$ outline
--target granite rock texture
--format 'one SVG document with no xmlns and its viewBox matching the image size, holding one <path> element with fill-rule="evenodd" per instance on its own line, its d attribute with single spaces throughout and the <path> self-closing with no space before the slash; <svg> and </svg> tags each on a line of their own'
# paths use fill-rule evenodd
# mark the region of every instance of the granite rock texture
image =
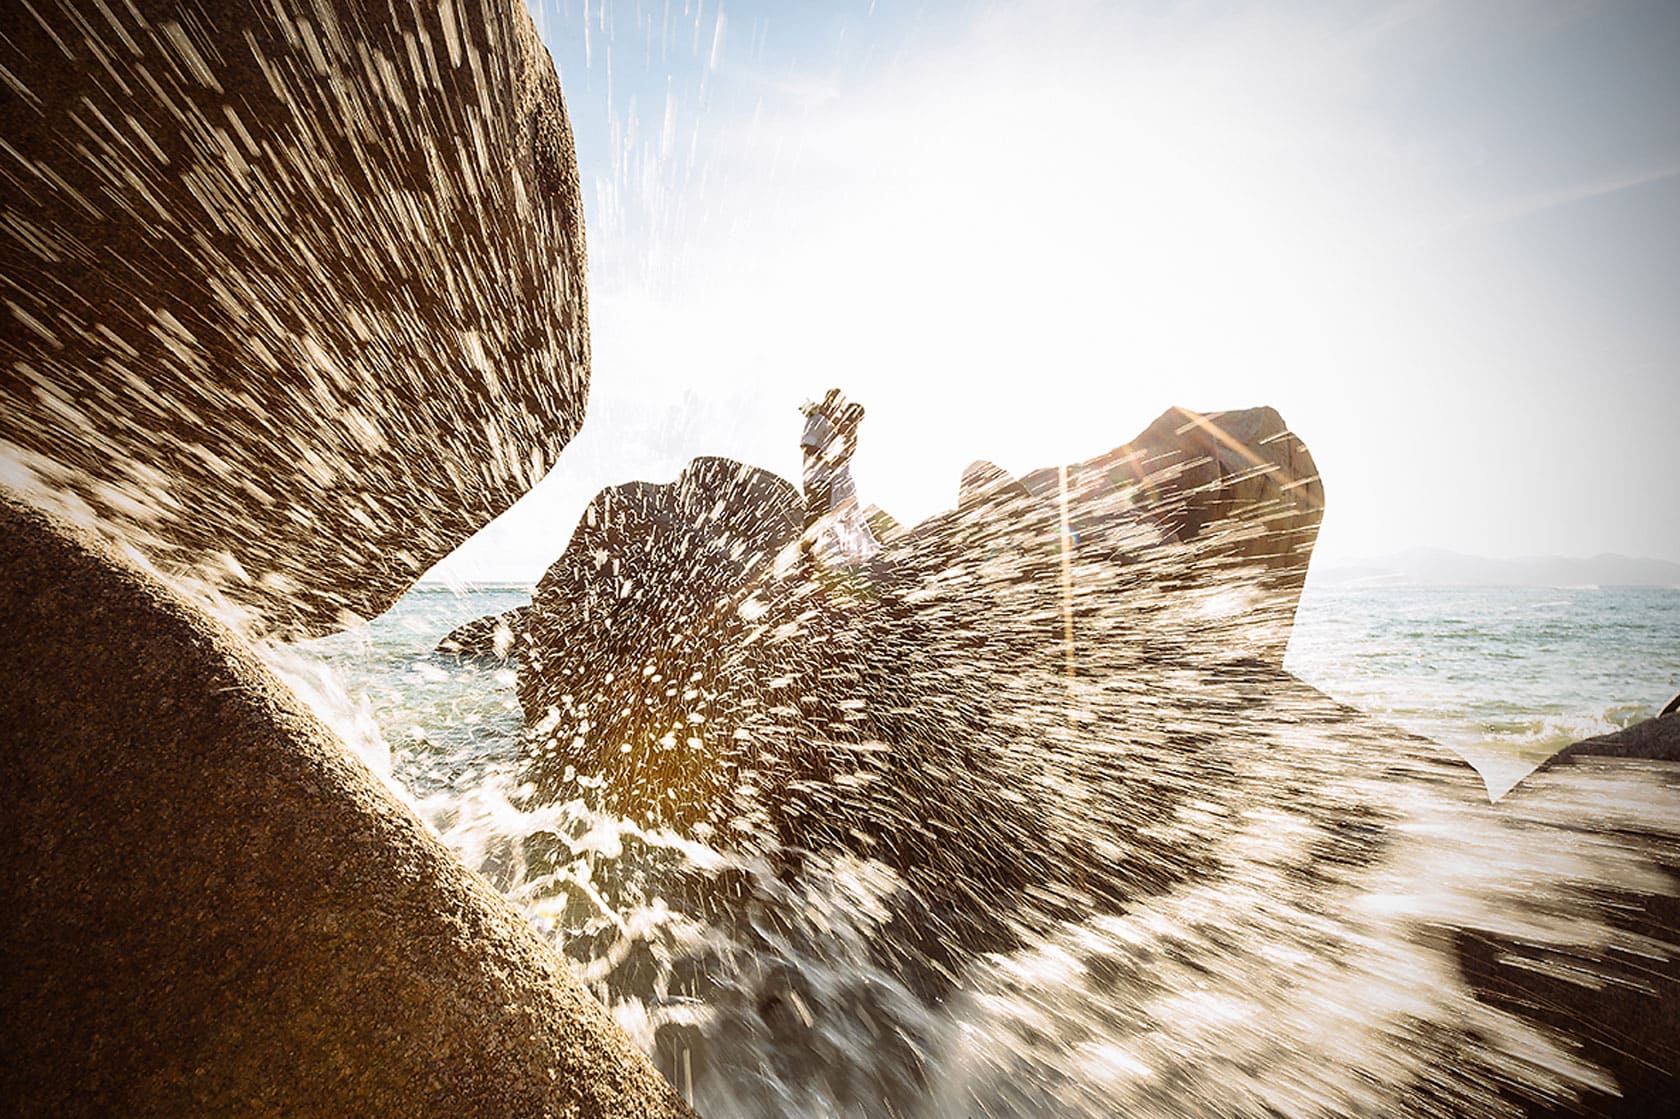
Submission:
<svg viewBox="0 0 1680 1119">
<path fill-rule="evenodd" d="M 0 6 L 5 79 L 0 82 L 0 272 L 8 286 L 0 321 L 0 476 L 31 501 L 137 548 L 163 572 L 243 607 L 258 629 L 315 635 L 384 610 L 423 572 L 535 484 L 582 422 L 590 373 L 582 213 L 571 131 L 554 66 L 518 0 L 393 6 L 373 0 L 233 0 L 208 6 L 177 0 L 43 0 Z"/>
<path fill-rule="evenodd" d="M 1308 448 L 1271 407 L 1201 413 L 1177 406 L 1166 411 L 1128 444 L 1066 468 L 1070 530 L 1081 537 L 1099 537 L 1140 524 L 1152 527 L 1160 544 L 1182 545 L 1196 560 L 1178 576 L 1163 582 L 1163 589 L 1182 595 L 1219 596 L 1230 609 L 1217 621 L 1229 637 L 1274 664 L 1281 665 L 1324 508 L 1324 488 Z M 1018 480 L 1030 493 L 1044 500 L 1058 499 L 1063 484 L 1056 467 L 1033 471 Z"/>
<path fill-rule="evenodd" d="M 1092 1044 L 1177 1036 L 1183 1022 L 1146 1016 L 1211 983 L 1252 1011 L 1255 1079 L 1263 1085 L 1326 1084 L 1325 1109 L 1348 1114 L 1550 1115 L 1583 1100 L 1626 1114 L 1598 1068 L 1621 1080 L 1627 1099 L 1651 1103 L 1639 1060 L 1668 1060 L 1657 1047 L 1619 1061 L 1603 1033 L 1580 1066 L 1570 1054 L 1616 1014 L 1614 993 L 1673 950 L 1659 863 L 1675 830 L 1660 810 L 1624 811 L 1629 796 L 1680 805 L 1674 776 L 1609 771 L 1494 809 L 1476 773 L 1442 746 L 1381 724 L 1300 682 L 1215 621 L 1195 601 L 1204 534 L 1177 540 L 1116 485 L 1087 496 L 1079 534 L 1063 533 L 1061 505 L 1018 484 L 973 486 L 962 506 L 885 543 L 879 562 L 842 572 L 799 561 L 795 549 L 712 568 L 725 540 L 694 512 L 728 508 L 731 538 L 753 529 L 761 501 L 704 501 L 693 484 L 681 500 L 674 486 L 607 491 L 545 583 L 573 611 L 576 641 L 547 638 L 520 670 L 538 796 L 583 800 L 617 815 L 744 852 L 747 867 L 604 874 L 595 887 L 633 899 L 653 892 L 743 938 L 740 958 L 675 960 L 668 980 L 718 1006 L 715 1033 L 655 1041 L 667 1069 L 681 1048 L 703 1081 L 713 1064 L 789 1067 L 916 1113 L 920 1056 L 890 1057 L 918 1020 L 867 982 L 824 989 L 757 961 L 778 959 L 777 931 L 799 926 L 799 890 L 865 858 L 893 882 L 872 919 L 868 959 L 925 1008 L 959 1005 L 987 959 L 1049 942 L 1074 927 L 1192 923 L 1149 951 L 1127 938 L 1095 951 L 1085 973 L 1112 984 Z M 1057 1078 L 1023 1044 L 969 1090 L 1003 1114 L 1040 1114 Z M 1370 1052 L 1278 1023 L 1308 1010 L 1292 958 L 1331 1004 L 1384 1020 Z M 1166 1113 L 1180 1084 L 1217 1082 L 1230 1052 L 1185 1041 L 1157 1105 Z M 660 988 L 658 962 L 628 949 L 604 985 L 640 998 Z M 1618 919 L 1649 939 L 1612 945 Z M 1375 917 L 1392 890 L 1406 918 Z M 1037 1011 L 1040 986 L 1018 992 Z"/>
<path fill-rule="evenodd" d="M 970 712 L 986 666 L 1051 666 L 1069 676 L 1099 678 L 1169 663 L 1281 663 L 1324 502 L 1310 453 L 1272 408 L 1204 414 L 1173 408 L 1130 443 L 1080 464 L 1013 477 L 993 463 L 977 461 L 964 472 L 958 508 L 884 536 L 881 556 L 855 572 L 823 571 L 783 552 L 798 536 L 798 491 L 772 474 L 723 459 L 698 459 L 670 486 L 636 482 L 600 493 L 536 592 L 518 685 L 526 722 L 535 729 L 529 772 L 543 795 L 560 795 L 568 775 L 603 779 L 608 806 L 645 822 L 718 823 L 758 814 L 763 805 L 741 803 L 740 790 L 765 798 L 785 840 L 802 842 L 794 816 L 834 822 L 832 806 L 804 802 L 802 790 L 827 787 L 837 762 L 822 741 L 862 732 L 890 743 L 979 736 L 998 718 Z M 894 777 L 871 772 L 871 788 L 913 798 L 953 796 L 953 820 L 978 809 L 999 775 L 974 772 L 924 788 L 914 752 L 899 750 Z M 874 823 L 851 819 L 840 829 L 871 835 Z M 816 718 L 825 696 L 850 705 Z M 762 719 L 793 704 L 802 718 Z"/>
<path fill-rule="evenodd" d="M 530 606 L 521 606 L 505 612 L 475 619 L 455 628 L 440 640 L 435 650 L 440 655 L 500 662 L 516 660 L 520 654 L 520 647 L 530 611 Z"/>
<path fill-rule="evenodd" d="M 1461 934 L 1463 972 L 1476 983 L 1480 997 L 1494 1005 L 1512 1007 L 1544 1023 L 1577 1036 L 1583 1056 L 1613 1074 L 1618 1091 L 1590 1095 L 1585 1101 L 1585 1113 L 1612 1119 L 1632 1119 L 1671 1114 L 1680 1098 L 1680 938 L 1680 848 L 1671 844 L 1663 861 L 1664 890 L 1605 890 L 1605 906 L 1618 936 L 1605 955 L 1623 981 L 1604 984 L 1571 982 L 1569 966 L 1515 970 L 1500 966 L 1523 947 L 1491 934 Z M 1579 741 L 1553 755 L 1500 802 L 1499 811 L 1532 811 L 1566 795 L 1572 783 L 1646 769 L 1655 789 L 1658 782 L 1680 783 L 1680 714 L 1665 714 L 1613 733 Z M 1605 843 L 1630 843 L 1628 834 L 1614 819 L 1601 819 Z M 1560 1105 L 1530 1107 L 1531 1116 L 1579 1115 L 1578 1109 Z"/>
<path fill-rule="evenodd" d="M 690 1111 L 534 932 L 344 748 L 226 628 L 94 539 L 8 500 L 0 503 L 0 606 L 8 625 L 0 650 L 0 721 L 7 822 L 0 871 L 0 1091 L 11 1115 L 682 1116 Z"/>
<path fill-rule="evenodd" d="M 690 721 L 684 699 L 701 676 L 707 676 L 739 635 L 733 631 L 750 588 L 799 537 L 804 503 L 794 485 L 771 473 L 724 458 L 695 458 L 671 484 L 634 482 L 601 491 L 586 510 L 564 551 L 535 588 L 522 654 L 518 693 L 528 724 L 546 727 L 531 772 L 541 789 L 552 795 L 566 766 L 587 773 L 613 769 L 623 790 L 656 801 L 694 784 L 726 785 L 734 776 L 689 742 L 709 736 L 703 724 Z M 547 750 L 541 743 L 558 735 L 566 748 Z"/>
</svg>

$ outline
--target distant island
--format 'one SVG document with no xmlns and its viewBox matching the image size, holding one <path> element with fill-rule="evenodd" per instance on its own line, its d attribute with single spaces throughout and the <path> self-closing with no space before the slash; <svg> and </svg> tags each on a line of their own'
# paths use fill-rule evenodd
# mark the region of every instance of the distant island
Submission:
<svg viewBox="0 0 1680 1119">
<path fill-rule="evenodd" d="M 1487 586 L 1623 586 L 1680 587 L 1680 562 L 1606 554 L 1585 558 L 1535 556 L 1500 559 L 1458 553 L 1442 549 L 1420 548 L 1381 557 L 1314 563 L 1308 572 L 1308 583 L 1320 586 L 1383 585 Z"/>
</svg>

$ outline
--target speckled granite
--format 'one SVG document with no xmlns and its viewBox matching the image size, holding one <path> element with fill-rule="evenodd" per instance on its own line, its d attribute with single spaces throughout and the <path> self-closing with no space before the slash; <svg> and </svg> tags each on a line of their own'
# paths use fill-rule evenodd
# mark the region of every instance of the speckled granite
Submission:
<svg viewBox="0 0 1680 1119">
<path fill-rule="evenodd" d="M 28 488 L 33 503 L 103 528 L 172 574 L 220 592 L 268 629 L 312 634 L 338 629 L 342 613 L 369 618 L 536 483 L 583 421 L 590 369 L 582 209 L 572 135 L 556 71 L 521 0 L 391 5 L 383 0 L 37 1 L 0 5 L 0 182 L 5 182 L 0 263 L 10 309 L 0 308 L 0 475 Z"/>
<path fill-rule="evenodd" d="M 0 680 L 5 836 L 0 876 L 0 1099 L 18 1116 L 677 1116 L 691 1113 L 545 945 L 488 886 L 464 868 L 232 634 L 109 550 L 9 500 L 0 501 Z"/>
</svg>

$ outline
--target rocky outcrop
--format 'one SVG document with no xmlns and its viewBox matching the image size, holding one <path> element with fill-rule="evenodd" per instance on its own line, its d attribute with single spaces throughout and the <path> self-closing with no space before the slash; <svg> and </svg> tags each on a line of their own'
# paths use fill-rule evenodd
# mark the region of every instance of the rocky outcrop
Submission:
<svg viewBox="0 0 1680 1119">
<path fill-rule="evenodd" d="M 9 185 L 0 226 L 0 483 L 1 727 L 7 830 L 0 861 L 0 1100 L 16 1115 L 684 1115 L 690 1113 L 536 934 L 378 783 L 201 604 L 267 636 L 317 634 L 386 608 L 426 569 L 534 484 L 581 423 L 590 372 L 581 209 L 571 134 L 554 69 L 522 3 L 386 5 L 365 0 L 100 3 L 46 0 L 1 7 L 0 174 Z"/>
<path fill-rule="evenodd" d="M 801 532 L 803 503 L 795 487 L 774 474 L 724 458 L 698 457 L 670 484 L 635 482 L 602 491 L 589 506 L 562 554 L 534 589 L 518 691 L 527 722 L 540 730 L 532 776 L 544 794 L 555 794 L 566 770 L 585 776 L 611 770 L 615 788 L 674 804 L 693 783 L 710 786 L 733 780 L 699 744 L 714 734 L 687 706 L 700 677 L 710 676 L 731 636 L 716 627 L 744 624 L 753 610 L 746 593 Z"/>
<path fill-rule="evenodd" d="M 1606 1066 L 1641 1094 L 1632 1064 L 1571 1057 L 1602 995 L 1637 978 L 1673 939 L 1658 929 L 1612 953 L 1610 893 L 1632 913 L 1663 914 L 1659 862 L 1677 830 L 1658 813 L 1623 812 L 1610 824 L 1592 811 L 1642 794 L 1679 806 L 1676 789 L 1626 774 L 1493 810 L 1474 771 L 1436 744 L 1388 728 L 1304 685 L 1192 605 L 1204 546 L 1236 553 L 1246 538 L 1208 517 L 1193 537 L 1183 527 L 1201 493 L 1144 506 L 1126 486 L 1069 488 L 1080 529 L 1065 533 L 1063 505 L 1015 484 L 973 486 L 962 506 L 885 543 L 879 562 L 847 572 L 768 558 L 778 535 L 752 515 L 762 502 L 723 498 L 735 474 L 716 471 L 709 484 L 607 491 L 545 583 L 558 602 L 585 592 L 591 605 L 521 667 L 520 689 L 531 731 L 530 777 L 541 795 L 577 799 L 742 854 L 713 880 L 696 868 L 658 880 L 644 863 L 598 871 L 591 884 L 608 898 L 657 896 L 714 924 L 696 958 L 626 948 L 607 983 L 636 994 L 681 988 L 719 1011 L 710 1033 L 655 1038 L 661 1060 L 692 1059 L 701 1083 L 715 1061 L 782 1069 L 909 1110 L 931 1074 L 915 1057 L 889 1058 L 938 1007 L 1026 1007 L 1022 1038 L 1066 1028 L 1076 1044 L 1152 1047 L 1165 1082 L 1216 1086 L 1234 1065 L 1260 1070 L 1239 1092 L 1310 1081 L 1324 1108 L 1355 1113 L 1499 1114 L 1501 1096 L 1521 1114 L 1610 1099 Z M 831 937 L 822 884 L 863 864 L 892 883 L 860 916 L 873 973 L 849 982 L 856 955 L 818 981 L 776 961 L 792 936 Z M 1085 1099 L 1074 1075 L 1026 1043 L 985 1049 L 986 1071 L 961 1089 L 1001 1114 L 1042 1114 L 1045 1098 Z M 1071 982 L 1098 984 L 1078 1006 L 1099 1021 L 1057 1019 L 1032 982 L 992 999 L 987 961 L 1045 944 Z M 1189 988 L 1236 1010 L 1244 1057 L 1188 1039 L 1177 1010 Z M 1320 995 L 1378 1043 L 1367 1053 L 1302 1041 L 1291 1017 Z M 1522 993 L 1543 991 L 1540 974 L 1584 993 L 1566 1016 L 1533 1015 Z M 705 516 L 731 506 L 730 536 L 759 527 L 756 559 L 711 566 L 733 550 Z M 1172 1107 L 1141 1087 L 1107 1101 L 1110 1111 Z M 1490 956 L 1488 929 L 1509 934 Z"/>
<path fill-rule="evenodd" d="M 0 5 L 0 39 L 8 48 L 0 127 L 7 195 L 0 245 L 9 309 L 0 315 L 0 467 L 28 498 L 137 547 L 164 572 L 226 595 L 266 628 L 316 634 L 385 609 L 424 571 L 532 486 L 583 420 L 589 368 L 582 216 L 570 128 L 553 65 L 518 0 L 459 5 L 230 0 L 207 7 L 175 0 L 109 5 L 76 0 Z"/>
<path fill-rule="evenodd" d="M 1680 761 L 1680 711 L 1672 701 L 1659 717 L 1641 722 L 1616 732 L 1583 740 L 1567 747 L 1547 759 L 1541 768 L 1548 768 L 1591 757 L 1609 757 Z"/>
<path fill-rule="evenodd" d="M 1581 981 L 1568 957 L 1544 959 L 1544 966 L 1514 970 L 1502 966 L 1524 947 L 1494 933 L 1461 934 L 1462 967 L 1482 998 L 1493 1005 L 1515 1009 L 1576 1038 L 1584 1057 L 1613 1075 L 1616 1090 L 1589 1094 L 1585 1112 L 1617 1119 L 1669 1114 L 1680 1095 L 1680 926 L 1680 848 L 1670 841 L 1661 863 L 1663 877 L 1643 887 L 1606 888 L 1606 907 L 1614 931 L 1605 950 L 1611 970 L 1624 980 L 1603 984 Z M 1553 755 L 1499 803 L 1502 812 L 1542 811 L 1569 796 L 1572 786 L 1606 782 L 1629 770 L 1628 761 L 1650 775 L 1653 790 L 1680 785 L 1680 715 L 1671 712 L 1613 733 L 1579 741 Z M 1664 804 L 1652 797 L 1648 804 L 1629 804 L 1625 794 L 1608 803 L 1590 806 L 1589 821 L 1611 845 L 1631 843 L 1632 833 L 1623 817 L 1642 812 L 1664 814 Z M 1530 1109 L 1530 1115 L 1559 1116 L 1580 1114 L 1575 1108 L 1555 1103 Z"/>
<path fill-rule="evenodd" d="M 778 689 L 811 710 L 828 687 L 817 676 L 848 680 L 850 709 L 806 726 L 819 739 L 868 724 L 858 710 L 914 709 L 925 719 L 950 691 L 972 689 L 945 669 L 926 696 L 907 683 L 906 667 L 926 658 L 959 666 L 979 651 L 1021 666 L 1050 663 L 1071 676 L 1101 677 L 1157 661 L 1229 663 L 1251 657 L 1279 667 L 1322 510 L 1322 489 L 1306 449 L 1271 408 L 1202 415 L 1174 408 L 1128 444 L 1083 463 L 1014 478 L 995 464 L 977 461 L 964 472 L 958 509 L 881 538 L 888 546 L 865 572 L 807 579 L 807 567 L 769 562 L 798 535 L 799 503 L 794 487 L 773 475 L 725 460 L 699 459 L 669 487 L 635 483 L 600 494 L 536 593 L 519 695 L 536 743 L 530 770 L 540 790 L 556 796 L 562 776 L 602 781 L 609 807 L 650 822 L 722 823 L 761 808 L 739 802 L 740 789 L 771 798 L 785 838 L 793 836 L 797 801 L 775 790 L 820 785 L 833 775 L 786 718 L 774 724 L 776 743 L 740 748 L 750 738 L 735 721 L 784 708 Z M 917 736 L 927 728 L 879 726 L 869 733 L 886 742 Z M 954 737 L 977 733 L 965 717 L 946 729 Z M 944 594 L 952 579 L 967 581 L 968 595 Z M 765 638 L 766 626 L 800 639 Z M 863 835 L 874 825 L 855 820 L 847 825 Z"/>
<path fill-rule="evenodd" d="M 504 662 L 517 660 L 520 654 L 519 648 L 531 607 L 526 605 L 498 614 L 472 620 L 450 631 L 438 644 L 435 651 L 441 655 Z"/>
<path fill-rule="evenodd" d="M 689 1111 L 529 927 L 405 808 L 227 630 L 95 542 L 6 501 L 0 504 L 0 603 L 8 633 L 0 648 L 0 719 L 7 820 L 0 872 L 0 1092 L 17 1116 L 265 1114 L 386 1116 L 451 1115 L 679 1116 Z"/>
<path fill-rule="evenodd" d="M 1324 490 L 1308 448 L 1270 407 L 1203 413 L 1175 407 L 1161 415 L 1135 439 L 1100 456 L 1066 467 L 1065 479 L 1058 468 L 1040 469 L 1015 480 L 992 463 L 975 463 L 963 474 L 962 501 L 1015 486 L 1041 501 L 1060 501 L 1065 483 L 1069 531 L 1088 549 L 1101 539 L 1159 560 L 1162 545 L 1179 545 L 1181 555 L 1195 557 L 1159 583 L 1163 593 L 1208 604 L 1208 623 L 1271 663 L 1281 665 L 1324 508 Z"/>
</svg>

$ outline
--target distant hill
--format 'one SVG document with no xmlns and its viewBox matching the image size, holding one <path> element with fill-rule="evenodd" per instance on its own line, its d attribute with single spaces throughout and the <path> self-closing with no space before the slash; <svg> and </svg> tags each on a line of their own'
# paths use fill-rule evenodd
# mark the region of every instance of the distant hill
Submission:
<svg viewBox="0 0 1680 1119">
<path fill-rule="evenodd" d="M 1586 558 L 1547 556 L 1498 559 L 1462 554 L 1439 549 L 1415 549 L 1388 556 L 1325 564 L 1314 564 L 1309 571 L 1308 582 L 1320 585 L 1382 584 L 1459 586 L 1637 586 L 1680 587 L 1680 563 L 1607 554 Z"/>
</svg>

